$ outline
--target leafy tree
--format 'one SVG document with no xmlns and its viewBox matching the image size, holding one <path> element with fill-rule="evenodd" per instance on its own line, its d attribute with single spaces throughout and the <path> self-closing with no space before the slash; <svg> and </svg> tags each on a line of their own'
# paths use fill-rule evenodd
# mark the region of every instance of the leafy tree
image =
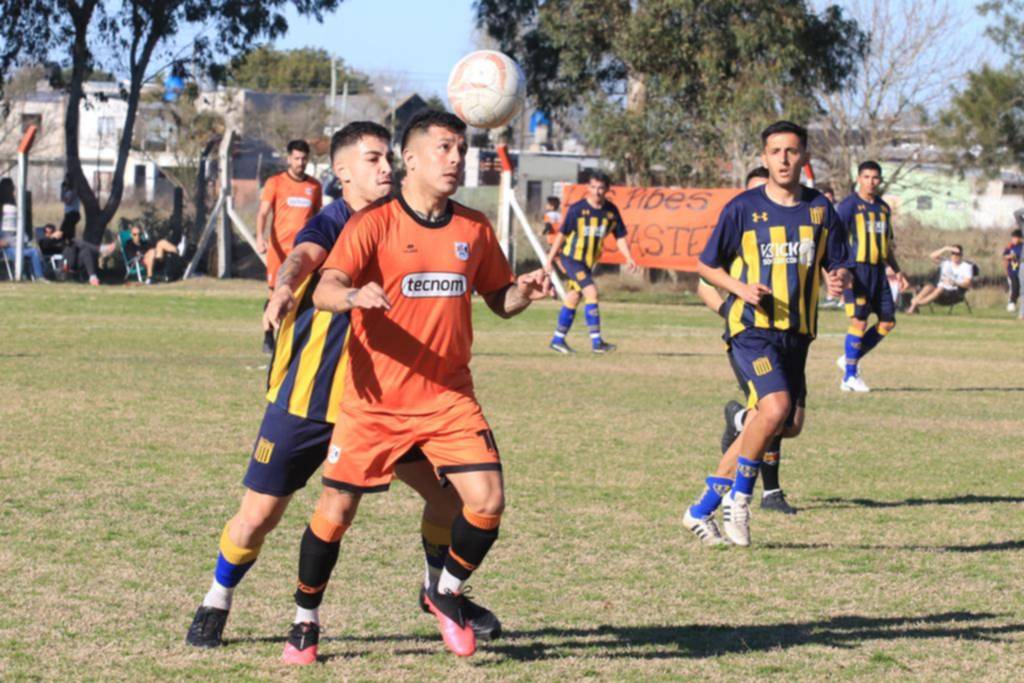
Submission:
<svg viewBox="0 0 1024 683">
<path fill-rule="evenodd" d="M 968 74 L 967 84 L 953 99 L 948 108 L 941 113 L 933 138 L 947 153 L 949 161 L 961 172 L 969 168 L 979 168 L 990 176 L 996 176 L 1006 166 L 1024 167 L 1024 68 L 1018 66 L 1024 58 L 1024 0 L 997 0 L 980 4 L 978 8 L 982 14 L 994 18 L 986 33 L 1010 58 L 1009 65 L 999 68 L 986 64 Z"/>
<path fill-rule="evenodd" d="M 686 0 L 476 0 L 477 23 L 525 68 L 529 91 L 540 107 L 564 120 L 567 113 L 583 108 L 583 127 L 591 142 L 622 169 L 629 183 L 719 182 L 728 169 L 723 160 L 731 161 L 732 177 L 737 182 L 756 148 L 756 130 L 781 115 L 806 120 L 814 108 L 813 93 L 841 88 L 855 72 L 866 44 L 859 26 L 834 5 L 817 15 L 803 0 L 781 3 L 770 0 L 721 0 L 714 3 Z"/>
<path fill-rule="evenodd" d="M 329 93 L 331 83 L 331 56 L 325 49 L 308 47 L 291 50 L 280 50 L 264 45 L 256 48 L 236 58 L 228 69 L 227 80 L 230 85 L 268 92 L 287 93 Z M 338 71 L 338 92 L 342 91 L 341 83 L 348 80 L 350 94 L 371 93 L 373 89 L 368 76 L 345 66 L 343 60 L 337 60 Z"/>
<path fill-rule="evenodd" d="M 10 73 L 14 67 L 56 57 L 60 66 L 71 68 L 66 87 L 68 97 L 64 133 L 68 175 L 82 203 L 85 216 L 85 238 L 98 244 L 104 230 L 122 202 L 124 173 L 133 138 L 143 85 L 161 69 L 154 67 L 154 59 L 177 63 L 185 61 L 214 75 L 223 76 L 222 60 L 241 53 L 260 40 L 271 40 L 284 34 L 288 27 L 283 11 L 293 5 L 299 14 L 322 20 L 323 12 L 334 10 L 343 0 L 265 0 L 251 3 L 234 0 L 32 0 L 0 0 L 0 73 Z M 79 147 L 80 107 L 86 97 L 83 87 L 88 72 L 103 69 L 124 77 L 121 94 L 128 108 L 117 148 L 117 159 L 109 194 L 103 204 L 83 173 Z"/>
</svg>

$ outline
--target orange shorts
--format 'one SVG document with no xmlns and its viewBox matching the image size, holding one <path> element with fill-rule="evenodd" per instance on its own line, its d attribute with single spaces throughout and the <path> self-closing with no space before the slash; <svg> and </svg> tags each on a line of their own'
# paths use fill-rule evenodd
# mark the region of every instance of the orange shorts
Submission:
<svg viewBox="0 0 1024 683">
<path fill-rule="evenodd" d="M 323 473 L 324 486 L 359 493 L 386 491 L 394 475 L 394 467 L 413 446 L 418 446 L 434 467 L 443 485 L 447 474 L 471 471 L 492 470 L 501 471 L 499 454 L 492 432 L 477 402 L 470 397 L 458 401 L 441 411 L 421 416 L 402 416 L 347 408 L 343 404 L 333 433 Z"/>
</svg>

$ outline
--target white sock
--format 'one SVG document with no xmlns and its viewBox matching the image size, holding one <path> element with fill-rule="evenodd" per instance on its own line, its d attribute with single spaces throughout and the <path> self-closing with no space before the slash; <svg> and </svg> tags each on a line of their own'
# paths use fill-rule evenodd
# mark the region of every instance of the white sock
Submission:
<svg viewBox="0 0 1024 683">
<path fill-rule="evenodd" d="M 442 594 L 449 592 L 453 594 L 460 594 L 464 585 L 464 581 L 455 577 L 445 569 L 441 574 L 438 583 L 438 592 Z"/>
<path fill-rule="evenodd" d="M 742 431 L 744 426 L 744 422 L 747 411 L 746 409 L 738 412 L 734 417 L 734 426 L 737 431 Z"/>
<path fill-rule="evenodd" d="M 233 596 L 234 588 L 226 587 L 220 584 L 214 579 L 208 592 L 203 599 L 203 606 L 212 607 L 225 610 L 230 610 Z"/>
<path fill-rule="evenodd" d="M 294 623 L 298 624 L 300 623 L 311 622 L 315 624 L 319 624 L 319 608 L 308 609 L 297 606 L 295 620 L 294 618 Z"/>
<path fill-rule="evenodd" d="M 430 585 L 439 581 L 441 574 L 441 570 L 433 567 L 425 561 L 424 588 L 429 589 Z"/>
<path fill-rule="evenodd" d="M 774 489 L 770 490 L 764 490 L 763 493 L 763 497 L 766 497 L 771 494 L 781 490 L 782 489 Z"/>
</svg>

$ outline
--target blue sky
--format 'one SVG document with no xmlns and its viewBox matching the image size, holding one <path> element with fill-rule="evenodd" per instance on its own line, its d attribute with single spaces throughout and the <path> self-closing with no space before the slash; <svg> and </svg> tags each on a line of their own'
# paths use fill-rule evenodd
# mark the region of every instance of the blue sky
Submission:
<svg viewBox="0 0 1024 683">
<path fill-rule="evenodd" d="M 393 73 L 400 77 L 406 86 L 421 92 L 444 93 L 449 70 L 460 58 L 474 48 L 474 20 L 471 0 L 344 0 L 336 12 L 325 17 L 323 24 L 301 18 L 292 13 L 288 17 L 290 29 L 287 36 L 275 43 L 277 47 L 286 49 L 308 46 L 321 47 L 345 60 L 346 64 L 368 73 Z"/>
</svg>

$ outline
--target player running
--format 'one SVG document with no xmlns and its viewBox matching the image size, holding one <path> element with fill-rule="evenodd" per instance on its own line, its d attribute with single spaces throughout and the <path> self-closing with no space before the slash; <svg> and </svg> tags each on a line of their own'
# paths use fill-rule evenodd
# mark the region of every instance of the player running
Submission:
<svg viewBox="0 0 1024 683">
<path fill-rule="evenodd" d="M 845 342 L 845 353 L 837 359 L 837 365 L 845 372 L 840 385 L 841 391 L 862 393 L 871 391 L 860 375 L 858 362 L 895 328 L 895 303 L 886 272 L 887 265 L 891 268 L 898 282 L 899 292 L 910 286 L 896 261 L 890 208 L 880 195 L 879 188 L 882 182 L 881 166 L 876 161 L 864 161 L 858 166 L 857 191 L 845 198 L 836 208 L 849 237 L 849 251 L 852 264 L 852 287 L 845 289 L 843 295 L 847 314 L 851 320 Z M 869 329 L 867 325 L 868 318 L 873 312 L 879 321 Z"/>
<path fill-rule="evenodd" d="M 286 171 L 268 178 L 262 190 L 256 222 L 256 243 L 259 253 L 266 254 L 267 280 L 271 295 L 275 288 L 275 280 L 279 269 L 292 249 L 297 235 L 310 219 L 319 212 L 322 204 L 321 184 L 305 173 L 310 153 L 309 145 L 303 140 L 292 140 L 287 145 L 287 167 Z M 272 330 L 265 330 L 263 350 L 269 354 L 274 352 L 274 338 Z M 264 236 L 268 217 L 270 218 L 269 240 Z"/>
<path fill-rule="evenodd" d="M 839 294 L 846 271 L 846 247 L 843 226 L 830 202 L 818 192 L 800 185 L 800 170 L 808 159 L 806 129 L 787 121 L 779 121 L 762 131 L 762 161 L 769 171 L 768 184 L 742 193 L 727 204 L 700 258 L 697 273 L 711 285 L 730 292 L 726 305 L 728 332 L 732 355 L 750 386 L 753 406 L 743 430 L 724 455 L 714 475 L 707 478 L 705 491 L 684 516 L 684 525 L 707 545 L 724 544 L 713 515 L 721 503 L 726 537 L 736 545 L 749 546 L 749 503 L 767 445 L 789 425 L 795 425 L 797 408 L 806 391 L 805 368 L 808 348 L 816 333 L 818 291 L 823 267 L 829 291 Z"/>
<path fill-rule="evenodd" d="M 775 436 L 767 446 L 762 463 L 761 472 L 763 490 L 760 503 L 761 509 L 786 514 L 796 514 L 797 510 L 789 504 L 779 482 L 779 473 L 781 462 L 781 446 L 783 438 L 795 438 L 802 430 L 805 400 L 801 397 L 798 401 L 793 421 L 781 434 Z M 725 426 L 721 442 L 721 451 L 723 456 L 742 431 L 745 420 L 750 414 L 750 386 L 732 355 L 727 326 L 723 336 L 726 346 L 726 353 L 739 386 L 745 397 L 744 404 L 731 399 L 724 407 Z M 726 304 L 718 290 L 699 277 L 697 292 L 703 303 L 723 318 L 727 319 Z M 748 173 L 745 183 L 745 189 L 750 190 L 766 184 L 769 176 L 768 169 L 760 165 Z"/>
<path fill-rule="evenodd" d="M 331 203 L 300 232 L 277 276 L 277 286 L 263 317 L 267 329 L 280 328 L 269 377 L 268 404 L 243 484 L 247 487 L 237 514 L 228 522 L 221 537 L 213 582 L 189 629 L 185 642 L 198 647 L 219 647 L 236 587 L 256 560 L 266 536 L 277 526 L 295 491 L 303 487 L 326 457 L 345 375 L 344 344 L 349 325 L 348 316 L 318 311 L 312 306 L 312 294 L 319 277 L 313 274 L 333 247 L 352 212 L 386 196 L 391 189 L 390 134 L 382 125 L 355 121 L 333 135 L 331 142 L 332 168 L 345 187 L 345 200 Z M 396 475 L 426 499 L 421 525 L 427 571 L 423 584 L 440 575 L 449 541 L 451 523 L 460 509 L 460 501 L 451 489 L 442 489 L 422 453 L 413 448 L 396 468 Z M 487 609 L 476 608 L 473 624 L 482 637 L 496 637 L 501 625 Z"/>
<path fill-rule="evenodd" d="M 399 196 L 375 203 L 355 216 L 326 259 L 314 297 L 316 307 L 338 313 L 352 312 L 347 381 L 323 476 L 324 489 L 301 545 L 295 621 L 283 655 L 285 662 L 307 664 L 316 660 L 319 628 L 318 608 L 338 557 L 340 540 L 353 521 L 362 494 L 387 490 L 397 463 L 411 446 L 418 445 L 444 482 L 452 484 L 464 503 L 451 526 L 451 540 L 440 576 L 425 589 L 424 603 L 436 617 L 447 648 L 464 657 L 476 650 L 476 637 L 468 619 L 472 607 L 464 593 L 465 582 L 484 559 L 496 539 L 504 504 L 501 464 L 495 440 L 475 398 L 469 367 L 472 339 L 470 294 L 475 289 L 501 318 L 518 314 L 534 300 L 550 295 L 550 283 L 542 269 L 515 278 L 484 215 L 449 200 L 464 174 L 466 125 L 452 114 L 428 110 L 414 117 L 403 134 L 402 152 L 407 174 Z"/>
<path fill-rule="evenodd" d="M 615 236 L 618 249 L 626 259 L 628 269 L 633 273 L 638 267 L 630 252 L 625 225 L 616 205 L 605 198 L 611 183 L 609 178 L 604 172 L 594 171 L 589 178 L 586 197 L 570 205 L 544 264 L 545 271 L 549 274 L 557 257 L 567 277 L 569 287 L 559 313 L 556 330 L 550 344 L 551 349 L 564 354 L 574 353 L 565 340 L 574 320 L 581 292 L 585 301 L 584 314 L 589 329 L 593 354 L 603 354 L 616 350 L 616 345 L 605 342 L 601 336 L 598 291 L 591 272 L 600 259 L 605 237 L 609 233 Z"/>
</svg>

